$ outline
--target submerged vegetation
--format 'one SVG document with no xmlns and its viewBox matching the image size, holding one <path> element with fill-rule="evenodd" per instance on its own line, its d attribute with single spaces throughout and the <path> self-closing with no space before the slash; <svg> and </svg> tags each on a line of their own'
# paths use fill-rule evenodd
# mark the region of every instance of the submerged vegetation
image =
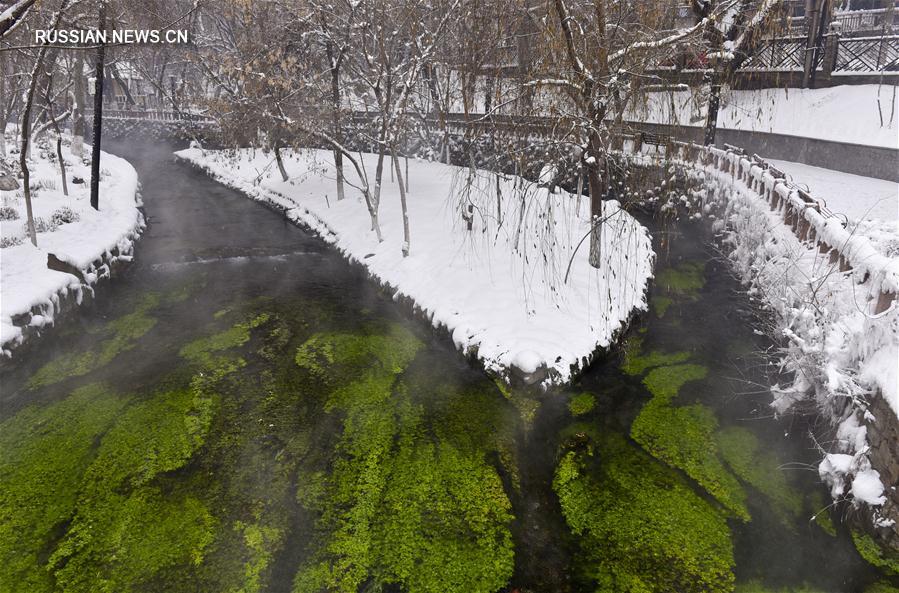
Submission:
<svg viewBox="0 0 899 593">
<path fill-rule="evenodd" d="M 490 592 L 501 588 L 511 576 L 513 561 L 510 503 L 496 468 L 489 463 L 488 454 L 500 444 L 492 443 L 496 393 L 487 380 L 459 391 L 453 386 L 436 386 L 423 381 L 425 368 L 408 368 L 423 344 L 399 326 L 363 335 L 315 334 L 297 350 L 296 362 L 308 371 L 311 382 L 326 382 L 331 390 L 324 409 L 339 417 L 342 429 L 329 472 L 316 471 L 300 477 L 298 499 L 313 514 L 322 537 L 313 547 L 312 560 L 297 575 L 294 588 L 296 593 L 329 590 L 353 593 L 365 582 L 376 588 L 394 583 L 411 592 Z"/>
<path fill-rule="evenodd" d="M 726 592 L 732 589 L 734 576 L 731 571 L 734 562 L 729 529 L 722 513 L 699 496 L 678 476 L 631 446 L 620 436 L 613 434 L 594 434 L 591 448 L 568 451 L 562 458 L 556 471 L 553 487 L 557 494 L 566 520 L 575 535 L 579 536 L 584 575 L 596 582 L 598 591 L 633 593 L 678 591 Z"/>
<path fill-rule="evenodd" d="M 221 309 L 202 320 L 203 335 L 165 345 L 170 353 L 164 375 L 120 394 L 93 380 L 107 375 L 95 372 L 123 352 L 141 347 L 169 303 L 184 301 L 183 290 L 174 297 L 147 296 L 129 313 L 93 329 L 100 343 L 77 357 L 65 355 L 39 369 L 27 384 L 30 391 L 62 393 L 58 402 L 28 406 L 0 424 L 0 590 L 52 593 L 176 591 L 259 593 L 277 585 L 295 593 L 390 591 L 413 593 L 491 593 L 521 585 L 515 581 L 533 526 L 525 522 L 533 504 L 558 519 L 550 540 L 571 549 L 562 567 L 574 590 L 610 592 L 811 592 L 815 589 L 768 588 L 763 581 L 735 584 L 735 537 L 758 497 L 783 528 L 792 530 L 824 506 L 822 500 L 805 502 L 754 431 L 720 422 L 704 394 L 713 374 L 694 352 L 645 346 L 652 338 L 640 332 L 628 341 L 618 378 L 606 391 L 590 387 L 561 401 L 507 388 L 430 347 L 412 329 L 365 312 L 350 322 L 333 320 L 327 304 L 300 299 L 277 303 L 263 298 Z M 859 552 L 886 576 L 896 565 L 863 536 L 854 534 Z M 633 403 L 633 414 L 610 414 L 612 400 Z M 864 593 L 890 591 L 887 580 Z M 536 464 L 528 458 L 546 449 L 548 457 Z M 681 288 L 696 285 L 682 279 L 668 281 Z M 547 498 L 533 499 L 536 481 Z M 826 529 L 828 512 L 816 520 Z M 612 396 L 620 386 L 627 397 Z"/>
<path fill-rule="evenodd" d="M 28 384 L 30 388 L 34 389 L 61 381 L 69 377 L 81 376 L 107 364 L 122 352 L 133 349 L 140 338 L 156 325 L 156 320 L 148 313 L 160 303 L 160 296 L 155 293 L 147 293 L 140 301 L 133 312 L 122 316 L 106 324 L 99 332 L 106 337 L 94 348 L 85 351 L 64 354 L 40 368 L 31 378 Z"/>
</svg>

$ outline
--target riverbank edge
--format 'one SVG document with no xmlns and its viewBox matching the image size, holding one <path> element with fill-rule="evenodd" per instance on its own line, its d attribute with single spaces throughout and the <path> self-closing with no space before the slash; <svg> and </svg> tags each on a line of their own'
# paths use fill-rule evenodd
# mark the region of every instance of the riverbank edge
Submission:
<svg viewBox="0 0 899 593">
<path fill-rule="evenodd" d="M 876 384 L 868 398 L 836 398 L 826 380 L 826 365 L 832 362 L 825 356 L 819 373 L 803 373 L 803 380 L 808 382 L 816 413 L 825 419 L 827 426 L 815 435 L 827 446 L 818 445 L 824 458 L 817 469 L 822 482 L 839 490 L 839 494 L 833 494 L 834 504 L 844 502 L 850 505 L 846 520 L 860 553 L 868 562 L 879 566 L 882 558 L 858 543 L 865 537 L 870 538 L 885 550 L 899 553 L 899 490 L 896 486 L 899 475 L 899 421 L 884 392 Z M 742 251 L 756 252 L 758 248 L 751 237 L 742 236 L 740 229 L 745 230 L 746 215 L 733 205 L 740 202 L 754 214 L 762 217 L 779 235 L 775 240 L 803 252 L 813 253 L 817 250 L 797 238 L 778 213 L 774 213 L 749 187 L 733 174 L 720 171 L 713 164 L 695 168 L 705 176 L 704 184 L 711 198 L 722 206 L 723 216 L 718 222 L 718 230 L 723 233 L 721 243 L 728 252 L 733 273 L 751 290 L 760 290 L 763 295 L 760 299 L 779 320 L 786 321 L 785 314 L 765 291 L 772 286 L 766 286 L 754 265 L 740 264 L 736 255 Z M 863 499 L 852 485 L 855 476 L 872 470 L 877 474 L 882 487 L 882 503 L 875 504 Z M 779 413 L 787 413 L 800 402 L 784 405 L 777 400 L 791 398 L 792 385 L 779 388 L 774 385 L 772 407 Z M 795 338 L 789 338 L 786 329 L 780 339 L 773 335 L 775 342 L 782 345 L 783 361 L 796 349 Z M 836 468 L 831 458 L 851 458 L 849 468 Z M 826 327 L 818 325 L 818 330 L 826 334 Z"/>
<path fill-rule="evenodd" d="M 290 208 L 281 203 L 278 198 L 289 201 L 288 195 L 257 185 L 255 194 L 250 194 L 243 190 L 240 179 L 228 179 L 208 166 L 176 151 L 175 156 L 179 161 L 189 165 L 216 181 L 281 214 L 292 224 L 314 235 L 336 250 L 349 265 L 358 271 L 388 297 L 399 305 L 412 318 L 423 323 L 439 337 L 449 340 L 469 364 L 508 387 L 538 392 L 564 388 L 575 383 L 592 364 L 615 354 L 622 339 L 634 322 L 648 312 L 648 301 L 654 279 L 651 274 L 646 280 L 641 295 L 642 308 L 633 306 L 626 321 L 611 333 L 608 346 L 597 346 L 590 352 L 580 357 L 572 367 L 568 380 L 553 380 L 547 376 L 546 368 L 542 367 L 533 373 L 527 373 L 511 365 L 505 365 L 497 372 L 487 367 L 476 346 L 467 348 L 453 341 L 453 330 L 446 324 L 435 320 L 435 316 L 416 302 L 414 298 L 403 293 L 401 288 L 376 275 L 362 260 L 338 245 L 338 234 L 310 209 L 300 206 Z"/>
<path fill-rule="evenodd" d="M 133 178 L 134 190 L 129 192 L 134 205 L 134 223 L 119 235 L 114 245 L 105 244 L 97 247 L 88 266 L 71 266 L 80 272 L 81 278 L 72 273 L 61 275 L 56 289 L 34 304 L 27 310 L 12 312 L 9 316 L 10 325 L 21 332 L 0 343 L 0 365 L 6 365 L 27 348 L 33 347 L 46 333 L 46 326 L 55 327 L 75 309 L 89 304 L 96 296 L 96 289 L 106 280 L 111 280 L 133 261 L 135 244 L 147 226 L 141 198 L 139 177 L 133 165 L 124 159 L 101 151 L 104 159 L 116 159 L 129 168 L 129 173 Z M 108 190 L 122 190 L 117 184 Z M 39 324 L 32 323 L 37 318 L 43 322 Z"/>
</svg>

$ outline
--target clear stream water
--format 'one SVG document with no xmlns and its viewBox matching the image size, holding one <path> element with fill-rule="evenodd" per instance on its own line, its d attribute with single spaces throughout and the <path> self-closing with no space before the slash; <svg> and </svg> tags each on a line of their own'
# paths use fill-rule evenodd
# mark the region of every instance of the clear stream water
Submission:
<svg viewBox="0 0 899 593">
<path fill-rule="evenodd" d="M 323 243 L 271 212 L 171 158 L 171 147 L 110 144 L 107 148 L 131 160 L 139 170 L 148 223 L 132 267 L 3 372 L 0 399 L 0 591 L 242 591 L 576 592 L 583 591 L 805 591 L 884 593 L 898 584 L 863 560 L 839 518 L 847 509 L 826 510 L 826 492 L 818 485 L 807 420 L 771 418 L 766 361 L 755 353 L 771 346 L 753 330 L 759 319 L 699 228 L 655 229 L 661 259 L 650 312 L 630 330 L 623 350 L 596 364 L 572 388 L 539 395 L 507 391 L 473 368 L 447 342 L 414 320 Z"/>
</svg>

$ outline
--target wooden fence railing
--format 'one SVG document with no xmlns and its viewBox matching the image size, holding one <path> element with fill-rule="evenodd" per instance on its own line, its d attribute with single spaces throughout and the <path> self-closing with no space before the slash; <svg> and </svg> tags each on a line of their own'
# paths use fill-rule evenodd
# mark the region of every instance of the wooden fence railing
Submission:
<svg viewBox="0 0 899 593">
<path fill-rule="evenodd" d="M 874 301 L 872 305 L 873 315 L 884 313 L 893 303 L 899 293 L 899 259 L 887 257 L 879 252 L 865 236 L 855 234 L 845 227 L 843 220 L 829 211 L 823 201 L 816 199 L 805 190 L 787 181 L 784 174 L 756 155 L 747 155 L 736 147 L 719 148 L 693 146 L 678 148 L 681 155 L 691 153 L 697 157 L 693 162 L 706 166 L 711 166 L 741 182 L 780 215 L 784 224 L 790 227 L 799 241 L 828 255 L 830 263 L 838 267 L 840 272 L 859 271 L 856 277 L 863 284 L 870 284 Z M 675 146 L 684 144 L 675 142 Z"/>
<path fill-rule="evenodd" d="M 169 122 L 181 121 L 201 123 L 214 123 L 213 119 L 204 115 L 186 112 L 181 112 L 161 110 L 125 109 L 104 108 L 103 113 L 104 118 L 117 119 L 132 119 L 156 121 L 165 121 Z M 92 110 L 88 110 L 86 114 L 88 117 L 92 116 Z"/>
</svg>

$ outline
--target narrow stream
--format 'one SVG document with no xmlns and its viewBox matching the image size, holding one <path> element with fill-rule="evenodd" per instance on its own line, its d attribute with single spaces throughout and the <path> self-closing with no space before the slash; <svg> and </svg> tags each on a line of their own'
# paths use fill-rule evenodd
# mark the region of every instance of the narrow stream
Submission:
<svg viewBox="0 0 899 593">
<path fill-rule="evenodd" d="M 754 354 L 771 346 L 754 331 L 757 315 L 699 228 L 656 229 L 669 247 L 662 255 L 650 312 L 628 332 L 624 353 L 597 364 L 571 389 L 535 396 L 502 389 L 466 363 L 447 341 L 407 316 L 328 247 L 273 213 L 171 158 L 171 148 L 110 144 L 107 149 L 133 161 L 140 175 L 149 227 L 138 245 L 136 261 L 125 273 L 0 376 L 0 592 L 101 591 L 293 592 L 340 591 L 478 592 L 701 591 L 883 593 L 898 585 L 861 559 L 818 482 L 806 421 L 771 418 L 765 361 Z"/>
</svg>

